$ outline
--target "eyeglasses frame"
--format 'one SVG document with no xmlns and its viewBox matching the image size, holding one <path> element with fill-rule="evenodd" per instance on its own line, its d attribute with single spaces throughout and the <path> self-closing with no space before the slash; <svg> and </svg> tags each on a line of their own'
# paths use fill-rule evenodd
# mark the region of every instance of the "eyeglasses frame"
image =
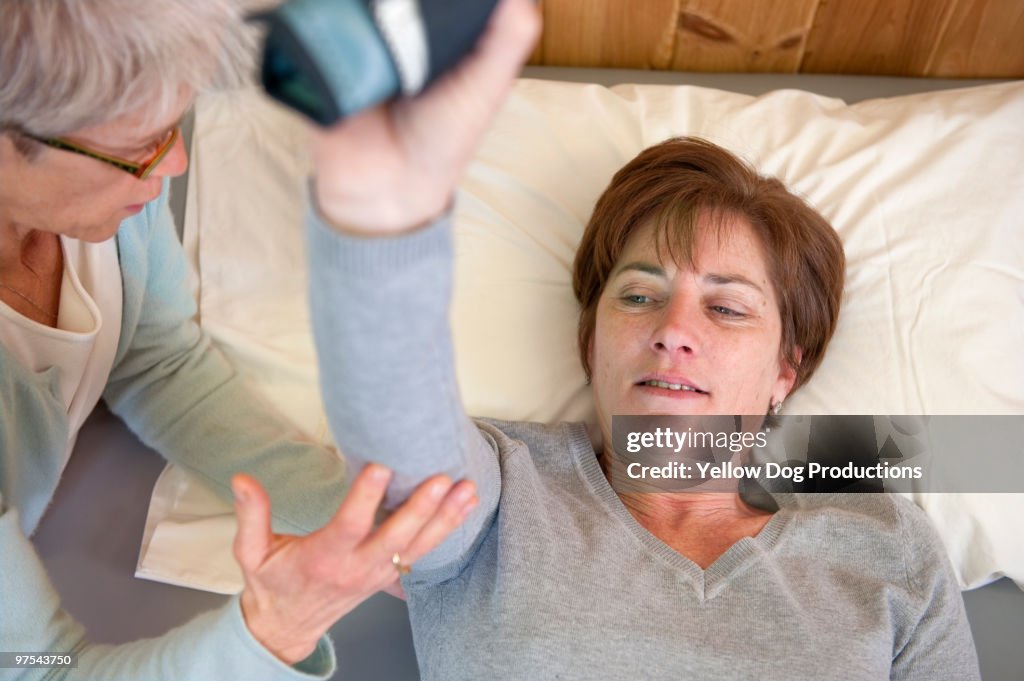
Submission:
<svg viewBox="0 0 1024 681">
<path fill-rule="evenodd" d="M 94 150 L 61 137 L 46 138 L 24 133 L 25 137 L 55 149 L 83 155 L 108 164 L 132 175 L 138 179 L 145 180 L 174 146 L 181 134 L 181 128 L 180 124 L 173 127 L 168 138 L 157 150 L 152 158 L 141 163 L 126 160 L 119 157 Z"/>
</svg>

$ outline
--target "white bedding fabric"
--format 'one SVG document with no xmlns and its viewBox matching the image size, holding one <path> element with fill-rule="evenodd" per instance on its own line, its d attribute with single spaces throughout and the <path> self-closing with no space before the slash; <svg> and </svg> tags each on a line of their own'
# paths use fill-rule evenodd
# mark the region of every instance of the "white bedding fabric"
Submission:
<svg viewBox="0 0 1024 681">
<path fill-rule="evenodd" d="M 824 362 L 813 380 L 785 403 L 788 414 L 1024 414 L 1024 82 L 866 101 L 854 105 L 790 89 L 756 97 L 691 86 L 602 86 L 526 80 L 520 81 L 465 177 L 456 200 L 456 290 L 452 315 L 459 379 L 470 414 L 527 420 L 590 419 L 592 406 L 575 353 L 576 307 L 569 284 L 573 252 L 593 204 L 614 171 L 645 147 L 674 135 L 697 134 L 727 147 L 802 194 L 835 225 L 848 251 L 848 278 L 839 327 Z M 250 91 L 205 97 L 197 107 L 185 237 L 198 258 L 201 321 L 252 382 L 299 425 L 325 439 L 328 435 L 316 385 L 315 362 L 308 322 L 302 221 L 307 164 L 304 123 Z M 138 575 L 225 592 L 242 586 L 229 578 L 231 519 L 202 520 L 208 529 L 195 533 L 196 520 L 231 512 L 177 470 L 157 484 Z M 1007 576 L 1024 586 L 1024 542 L 1017 519 L 1024 515 L 1024 494 L 945 495 L 916 498 L 936 523 L 965 589 Z"/>
</svg>

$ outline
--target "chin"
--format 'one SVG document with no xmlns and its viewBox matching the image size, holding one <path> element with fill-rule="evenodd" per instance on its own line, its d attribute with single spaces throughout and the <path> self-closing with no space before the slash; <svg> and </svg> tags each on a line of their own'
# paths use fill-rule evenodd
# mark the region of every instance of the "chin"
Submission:
<svg viewBox="0 0 1024 681">
<path fill-rule="evenodd" d="M 70 233 L 67 235 L 80 241 L 92 243 L 101 243 L 107 241 L 116 235 L 121 225 L 121 221 L 111 221 L 111 223 L 100 226 L 89 227 L 81 230 L 77 230 L 76 233 Z"/>
<path fill-rule="evenodd" d="M 711 414 L 715 413 L 715 406 L 706 398 L 685 398 L 663 397 L 653 397 L 632 402 L 633 413 L 638 415 L 653 416 L 691 416 Z"/>
</svg>

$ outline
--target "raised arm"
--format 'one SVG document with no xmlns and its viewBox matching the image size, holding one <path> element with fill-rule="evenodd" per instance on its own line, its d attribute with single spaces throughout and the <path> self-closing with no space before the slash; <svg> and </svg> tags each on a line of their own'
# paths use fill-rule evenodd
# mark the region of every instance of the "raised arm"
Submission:
<svg viewBox="0 0 1024 681">
<path fill-rule="evenodd" d="M 310 218 L 311 302 L 324 399 L 335 438 L 355 469 L 364 461 L 381 461 L 397 473 L 388 498 L 392 503 L 405 496 L 418 481 L 435 472 L 476 481 L 480 503 L 477 513 L 419 569 L 451 564 L 470 549 L 496 507 L 500 484 L 493 448 L 464 415 L 455 381 L 448 318 L 451 283 L 451 237 L 447 214 L 454 188 L 477 143 L 509 89 L 537 34 L 538 23 L 535 6 L 528 0 L 503 0 L 473 55 L 421 96 L 369 111 L 319 134 L 314 141 L 316 214 Z"/>
</svg>

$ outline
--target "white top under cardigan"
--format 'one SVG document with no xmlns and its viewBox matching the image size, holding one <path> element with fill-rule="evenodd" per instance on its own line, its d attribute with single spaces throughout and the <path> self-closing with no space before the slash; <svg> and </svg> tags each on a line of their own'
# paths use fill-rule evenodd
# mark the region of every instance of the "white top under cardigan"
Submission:
<svg viewBox="0 0 1024 681">
<path fill-rule="evenodd" d="M 59 393 L 68 412 L 69 434 L 62 467 L 66 466 L 81 426 L 99 400 L 112 368 L 119 339 L 122 310 L 122 283 L 115 238 L 93 244 L 62 236 L 60 240 L 64 258 L 64 266 L 56 329 L 27 318 L 0 301 L 0 344 L 4 344 L 20 363 L 38 374 L 56 366 L 59 373 Z"/>
</svg>

